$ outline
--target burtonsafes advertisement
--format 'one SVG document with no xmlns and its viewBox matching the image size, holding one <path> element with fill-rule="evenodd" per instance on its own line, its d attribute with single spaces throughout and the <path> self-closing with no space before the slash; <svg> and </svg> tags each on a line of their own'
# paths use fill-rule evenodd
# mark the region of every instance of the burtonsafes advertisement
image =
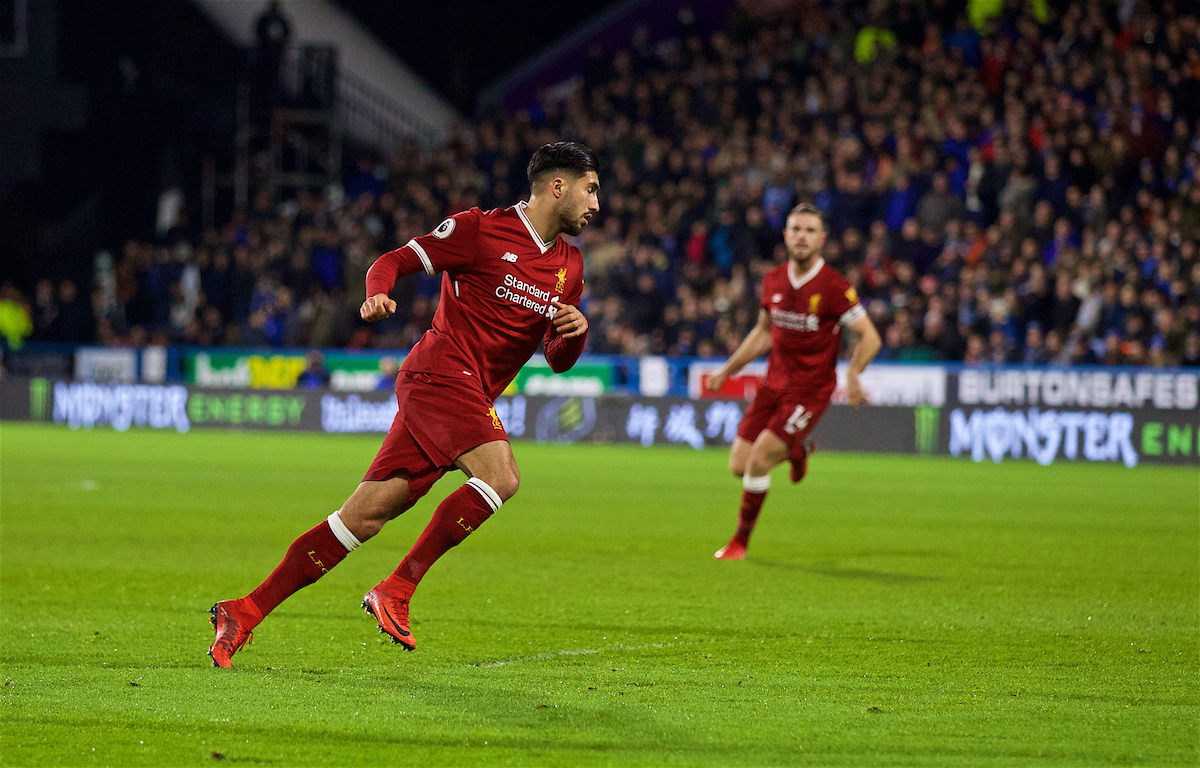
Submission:
<svg viewBox="0 0 1200 768">
<path fill-rule="evenodd" d="M 913 367 L 891 377 L 883 366 L 874 366 L 866 389 L 875 405 L 854 409 L 834 401 L 813 435 L 823 449 L 944 455 L 980 462 L 1030 460 L 1042 465 L 1065 461 L 1109 462 L 1131 467 L 1155 463 L 1200 464 L 1200 390 L 1197 373 L 1179 370 L 1005 368 L 948 370 L 933 366 Z M 393 393 L 212 388 L 187 385 L 102 384 L 10 376 L 0 381 L 0 418 L 54 422 L 73 428 L 168 429 L 183 432 L 203 427 L 383 434 L 394 419 L 396 405 Z M 572 394 L 556 396 L 513 394 L 496 399 L 495 413 L 512 439 L 545 442 L 613 442 L 687 446 L 694 449 L 731 444 L 748 401 L 743 398 L 701 399 Z"/>
<path fill-rule="evenodd" d="M 1013 369 L 964 369 L 947 375 L 947 452 L 953 456 L 969 455 L 974 461 L 998 461 L 1026 457 L 1044 465 L 1063 460 L 1120 462 L 1131 468 L 1143 462 L 1200 463 L 1200 416 L 1197 373 L 1177 370 L 1137 369 L 1065 369 L 1021 368 Z"/>
</svg>

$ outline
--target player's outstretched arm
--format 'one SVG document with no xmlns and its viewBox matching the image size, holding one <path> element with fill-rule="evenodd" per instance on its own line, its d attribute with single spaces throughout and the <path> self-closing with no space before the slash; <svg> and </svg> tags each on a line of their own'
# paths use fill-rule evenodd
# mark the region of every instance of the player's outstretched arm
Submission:
<svg viewBox="0 0 1200 768">
<path fill-rule="evenodd" d="M 847 396 L 850 406 L 857 407 L 866 402 L 866 397 L 860 381 L 859 376 L 874 358 L 881 347 L 881 339 L 869 316 L 864 315 L 846 326 L 858 336 L 853 350 L 847 372 Z"/>
<path fill-rule="evenodd" d="M 717 391 L 730 376 L 738 372 L 748 363 L 767 353 L 771 347 L 771 323 L 769 315 L 765 310 L 760 309 L 758 322 L 718 372 L 710 376 L 707 381 L 707 388 L 711 391 Z"/>
<path fill-rule="evenodd" d="M 360 308 L 360 315 L 364 321 L 373 322 L 389 317 L 395 313 L 397 306 L 395 301 L 389 298 L 387 294 L 381 293 L 367 298 Z"/>
</svg>

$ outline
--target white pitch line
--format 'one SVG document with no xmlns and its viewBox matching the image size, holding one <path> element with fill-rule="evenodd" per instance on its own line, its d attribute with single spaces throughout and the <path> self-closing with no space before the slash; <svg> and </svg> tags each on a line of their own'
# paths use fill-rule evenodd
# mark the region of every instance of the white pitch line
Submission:
<svg viewBox="0 0 1200 768">
<path fill-rule="evenodd" d="M 531 661 L 547 660 L 562 656 L 587 655 L 598 654 L 611 651 L 634 651 L 655 648 L 682 647 L 714 644 L 719 641 L 713 639 L 684 641 L 627 645 L 617 643 L 607 647 L 592 649 L 570 649 L 547 652 L 484 663 L 468 664 L 467 666 L 478 668 L 496 668 Z M 788 640 L 807 637 L 811 640 L 817 636 L 812 634 L 788 634 L 745 638 L 728 638 L 725 642 L 733 644 L 744 642 L 755 642 L 762 643 L 768 641 Z"/>
<path fill-rule="evenodd" d="M 562 656 L 598 654 L 608 651 L 632 651 L 656 648 L 690 646 L 716 643 L 714 639 L 707 640 L 653 643 L 634 645 L 615 644 L 608 647 L 596 649 L 578 649 L 554 651 L 519 657 L 487 663 L 472 664 L 468 666 L 482 668 L 492 668 L 531 661 L 545 660 Z"/>
</svg>

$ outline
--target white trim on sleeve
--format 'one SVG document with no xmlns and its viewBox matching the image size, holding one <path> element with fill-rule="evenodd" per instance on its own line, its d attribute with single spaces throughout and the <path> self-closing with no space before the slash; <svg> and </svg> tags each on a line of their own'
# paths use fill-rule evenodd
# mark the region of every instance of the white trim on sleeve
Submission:
<svg viewBox="0 0 1200 768">
<path fill-rule="evenodd" d="M 866 309 L 860 304 L 856 304 L 840 316 L 839 323 L 842 327 L 848 326 L 862 318 L 867 316 Z"/>
<path fill-rule="evenodd" d="M 417 253 L 418 257 L 421 262 L 424 269 L 428 275 L 433 276 L 436 272 L 427 253 L 421 245 L 414 239 L 410 239 L 406 245 L 410 247 Z"/>
</svg>

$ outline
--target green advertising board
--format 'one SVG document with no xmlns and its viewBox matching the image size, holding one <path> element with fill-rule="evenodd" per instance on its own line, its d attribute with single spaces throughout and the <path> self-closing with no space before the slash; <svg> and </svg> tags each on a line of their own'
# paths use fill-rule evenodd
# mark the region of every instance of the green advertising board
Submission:
<svg viewBox="0 0 1200 768">
<path fill-rule="evenodd" d="M 260 354 L 249 354 L 232 351 L 215 351 L 186 354 L 183 359 L 184 381 L 206 387 L 247 388 L 256 389 L 293 389 L 306 364 L 305 355 L 296 353 Z M 331 376 L 331 388 L 344 391 L 371 391 L 378 387 L 380 380 L 380 361 L 389 356 L 399 364 L 403 359 L 403 353 L 392 355 L 375 353 L 325 352 L 324 363 Z"/>
<path fill-rule="evenodd" d="M 183 358 L 184 381 L 203 387 L 253 389 L 293 389 L 306 363 L 305 355 L 297 352 L 256 354 L 216 350 L 186 354 Z M 558 374 L 553 372 L 540 354 L 526 364 L 506 390 L 504 394 L 597 396 L 609 392 L 613 381 L 613 373 L 611 364 L 580 361 L 569 372 Z M 330 388 L 339 391 L 372 391 L 379 387 L 381 360 L 389 356 L 399 364 L 403 361 L 404 354 L 329 352 L 325 354 L 325 365 L 331 376 Z"/>
<path fill-rule="evenodd" d="M 567 372 L 559 374 L 553 372 L 546 361 L 539 355 L 530 360 L 521 370 L 503 394 L 596 396 L 606 393 L 611 389 L 613 378 L 611 364 L 580 361 Z"/>
</svg>

